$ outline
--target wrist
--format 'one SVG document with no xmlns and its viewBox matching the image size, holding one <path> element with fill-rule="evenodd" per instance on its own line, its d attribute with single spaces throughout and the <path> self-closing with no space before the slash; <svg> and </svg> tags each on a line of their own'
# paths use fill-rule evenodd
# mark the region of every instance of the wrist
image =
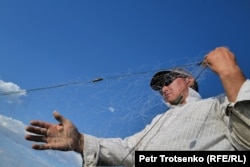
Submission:
<svg viewBox="0 0 250 167">
<path fill-rule="evenodd" d="M 227 80 L 234 79 L 238 77 L 243 76 L 243 74 L 240 68 L 238 68 L 240 67 L 236 65 L 236 66 L 229 68 L 225 70 L 219 72 L 218 74 L 221 79 L 225 79 Z"/>
<path fill-rule="evenodd" d="M 226 94 L 229 101 L 231 102 L 235 102 L 237 98 L 238 94 L 239 91 L 242 85 L 245 81 L 246 79 L 244 75 L 238 66 L 237 66 L 233 68 L 230 68 L 230 70 L 224 72 L 219 74 L 219 76 L 221 80 Z"/>
<path fill-rule="evenodd" d="M 83 134 L 79 134 L 76 145 L 76 149 L 75 147 L 74 151 L 81 154 L 82 155 L 83 155 L 84 143 L 84 135 Z"/>
</svg>

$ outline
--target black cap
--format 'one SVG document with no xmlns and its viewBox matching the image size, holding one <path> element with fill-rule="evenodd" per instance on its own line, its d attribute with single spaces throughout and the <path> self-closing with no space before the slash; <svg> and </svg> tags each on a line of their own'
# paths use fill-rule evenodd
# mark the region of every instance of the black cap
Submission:
<svg viewBox="0 0 250 167">
<path fill-rule="evenodd" d="M 179 75 L 183 77 L 190 77 L 194 78 L 192 74 L 186 70 L 182 68 L 174 68 L 174 69 L 163 71 L 157 72 L 152 78 L 150 84 L 151 88 L 157 91 L 161 90 L 161 89 L 165 84 L 167 81 L 169 77 L 169 76 L 174 75 L 178 76 Z M 194 85 L 190 87 L 192 88 L 196 91 L 198 92 L 198 84 L 196 80 L 194 81 Z"/>
</svg>

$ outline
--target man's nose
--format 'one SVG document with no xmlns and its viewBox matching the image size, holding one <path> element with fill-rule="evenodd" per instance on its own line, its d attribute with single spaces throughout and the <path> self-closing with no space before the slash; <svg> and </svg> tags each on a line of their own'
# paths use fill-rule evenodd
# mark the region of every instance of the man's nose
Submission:
<svg viewBox="0 0 250 167">
<path fill-rule="evenodd" d="M 167 94 L 167 93 L 169 90 L 168 86 L 163 86 L 161 90 L 161 94 L 163 95 Z"/>
</svg>

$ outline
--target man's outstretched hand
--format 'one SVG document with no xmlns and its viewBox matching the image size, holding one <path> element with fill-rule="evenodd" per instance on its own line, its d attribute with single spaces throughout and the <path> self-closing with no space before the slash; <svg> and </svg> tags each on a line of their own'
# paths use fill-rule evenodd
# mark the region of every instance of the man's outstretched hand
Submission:
<svg viewBox="0 0 250 167">
<path fill-rule="evenodd" d="M 67 119 L 65 118 L 57 112 L 54 112 L 53 115 L 55 119 L 60 123 L 58 124 L 54 124 L 46 122 L 33 120 L 34 121 L 31 121 L 30 125 L 26 127 L 26 131 L 32 133 L 25 136 L 26 141 L 27 140 L 37 142 L 43 142 L 40 144 L 34 144 L 32 147 L 37 150 L 46 150 L 48 149 L 64 151 L 74 151 L 79 153 L 82 154 L 83 150 L 84 137 L 83 136 L 77 129 L 73 123 Z"/>
</svg>

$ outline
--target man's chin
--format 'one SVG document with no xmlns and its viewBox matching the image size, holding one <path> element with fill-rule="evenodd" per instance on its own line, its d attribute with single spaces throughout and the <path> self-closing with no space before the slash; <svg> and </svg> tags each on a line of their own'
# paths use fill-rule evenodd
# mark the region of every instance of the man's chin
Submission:
<svg viewBox="0 0 250 167">
<path fill-rule="evenodd" d="M 178 96 L 177 98 L 173 99 L 169 99 L 168 102 L 169 103 L 172 105 L 176 105 L 181 104 L 183 100 L 183 96 Z M 167 99 L 166 98 L 166 100 L 167 100 Z"/>
</svg>

